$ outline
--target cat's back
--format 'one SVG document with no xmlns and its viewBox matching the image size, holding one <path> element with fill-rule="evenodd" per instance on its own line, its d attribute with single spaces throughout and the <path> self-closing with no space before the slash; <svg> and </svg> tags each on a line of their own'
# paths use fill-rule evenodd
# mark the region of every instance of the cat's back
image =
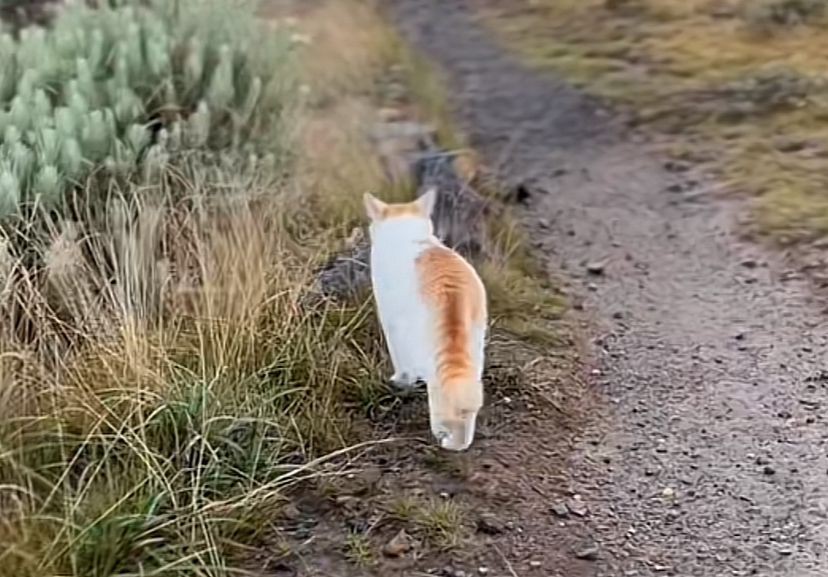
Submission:
<svg viewBox="0 0 828 577">
<path fill-rule="evenodd" d="M 416 258 L 417 275 L 422 295 L 429 302 L 438 306 L 450 306 L 457 309 L 456 313 L 477 322 L 485 322 L 487 313 L 486 292 L 482 281 L 472 265 L 456 252 L 440 244 L 425 248 Z"/>
<path fill-rule="evenodd" d="M 396 242 L 391 239 L 385 243 L 372 246 L 371 259 L 371 273 L 375 297 L 381 309 L 388 313 L 395 311 L 411 311 L 418 303 L 418 289 L 419 283 L 417 267 L 417 260 L 423 248 L 416 243 L 406 242 Z"/>
</svg>

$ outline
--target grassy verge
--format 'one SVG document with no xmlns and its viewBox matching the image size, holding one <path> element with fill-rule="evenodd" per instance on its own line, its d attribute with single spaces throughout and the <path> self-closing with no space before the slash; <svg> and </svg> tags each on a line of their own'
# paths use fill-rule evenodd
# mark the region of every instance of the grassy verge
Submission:
<svg viewBox="0 0 828 577">
<path fill-rule="evenodd" d="M 0 574 L 9 576 L 142 574 L 147 575 L 219 575 L 234 571 L 232 559 L 262 532 L 295 485 L 341 468 L 348 448 L 369 437 L 354 430 L 360 414 L 360 391 L 380 385 L 383 360 L 367 305 L 307 309 L 301 297 L 311 285 L 313 266 L 336 248 L 355 215 L 351 208 L 366 187 L 377 189 L 382 177 L 370 152 L 356 162 L 350 125 L 327 121 L 344 135 L 321 159 L 313 133 L 317 115 L 298 76 L 316 61 L 290 21 L 270 30 L 245 5 L 219 6 L 206 1 L 187 0 L 167 14 L 168 4 L 151 3 L 115 9 L 77 7 L 59 18 L 47 32 L 25 32 L 17 46 L 7 37 L 3 47 L 15 55 L 5 78 L 3 130 L 20 135 L 4 141 L 2 173 L 4 216 L 0 255 Z M 349 105 L 350 86 L 323 114 Z M 133 41 L 138 53 L 120 49 Z M 114 63 L 99 56 L 113 50 Z M 74 31 L 92 30 L 81 39 Z"/>
<path fill-rule="evenodd" d="M 368 189 L 390 198 L 411 195 L 410 189 L 389 187 L 368 133 L 384 105 L 437 122 L 444 145 L 458 146 L 439 83 L 424 63 L 411 55 L 368 3 L 334 1 L 270 8 L 267 20 L 257 18 L 246 3 L 218 8 L 206 0 L 181 0 L 176 14 L 161 0 L 120 9 L 76 7 L 47 32 L 21 36 L 22 49 L 3 40 L 19 61 L 40 64 L 5 69 L 2 118 L 6 134 L 0 167 L 0 198 L 4 211 L 0 237 L 0 576 L 223 575 L 237 572 L 250 547 L 271 529 L 281 507 L 312 480 L 335 476 L 350 463 L 351 450 L 380 437 L 367 417 L 387 395 L 383 380 L 388 371 L 370 302 L 308 307 L 303 297 L 312 284 L 314 267 L 346 244 L 354 227 L 363 225 L 361 194 Z M 554 336 L 543 322 L 557 318 L 563 305 L 533 276 L 514 228 L 503 225 L 493 233 L 494 260 L 485 266 L 497 329 L 541 345 Z M 450 505 L 432 504 L 412 516 L 416 529 L 442 546 L 451 545 L 463 516 Z M 371 557 L 358 534 L 347 543 L 355 563 Z M 404 95 L 389 104 L 388 90 Z"/>
<path fill-rule="evenodd" d="M 536 65 L 553 68 L 584 88 L 630 108 L 641 122 L 675 136 L 673 154 L 688 161 L 711 161 L 728 185 L 756 195 L 757 224 L 779 242 L 809 241 L 828 235 L 828 202 L 824 176 L 828 147 L 828 94 L 824 80 L 826 61 L 826 3 L 822 1 L 761 0 L 756 2 L 720 2 L 665 0 L 534 1 L 490 2 L 485 17 L 503 39 Z"/>
</svg>

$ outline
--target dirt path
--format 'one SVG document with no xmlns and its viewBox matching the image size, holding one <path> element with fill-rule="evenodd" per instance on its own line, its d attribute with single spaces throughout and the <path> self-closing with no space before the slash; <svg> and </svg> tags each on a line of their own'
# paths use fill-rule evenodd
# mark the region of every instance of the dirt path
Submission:
<svg viewBox="0 0 828 577">
<path fill-rule="evenodd" d="M 593 385 L 606 401 L 607 412 L 580 436 L 565 471 L 548 471 L 562 491 L 581 494 L 588 509 L 567 512 L 540 497 L 526 504 L 525 530 L 515 543 L 515 572 L 549 575 L 675 575 L 688 576 L 763 575 L 803 577 L 828 575 L 828 431 L 824 415 L 828 400 L 828 324 L 804 281 L 789 276 L 780 260 L 738 240 L 734 222 L 739 207 L 706 194 L 708 184 L 692 175 L 671 173 L 639 138 L 635 141 L 593 102 L 552 79 L 527 70 L 496 47 L 459 0 L 394 0 L 387 2 L 404 34 L 447 71 L 460 120 L 475 146 L 510 179 L 533 179 L 534 187 L 523 217 L 554 271 L 567 271 L 578 299 L 583 299 L 585 330 L 592 341 Z M 533 447 L 516 447 L 514 469 L 532 461 Z"/>
</svg>

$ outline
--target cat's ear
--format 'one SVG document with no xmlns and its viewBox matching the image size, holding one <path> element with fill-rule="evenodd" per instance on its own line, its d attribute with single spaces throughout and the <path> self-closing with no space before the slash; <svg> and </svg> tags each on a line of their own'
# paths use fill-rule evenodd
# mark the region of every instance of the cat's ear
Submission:
<svg viewBox="0 0 828 577">
<path fill-rule="evenodd" d="M 380 220 L 387 205 L 378 199 L 370 193 L 364 193 L 363 200 L 367 214 L 372 221 Z"/>
<path fill-rule="evenodd" d="M 437 190 L 435 187 L 431 187 L 417 199 L 417 203 L 424 217 L 431 217 L 437 198 Z"/>
</svg>

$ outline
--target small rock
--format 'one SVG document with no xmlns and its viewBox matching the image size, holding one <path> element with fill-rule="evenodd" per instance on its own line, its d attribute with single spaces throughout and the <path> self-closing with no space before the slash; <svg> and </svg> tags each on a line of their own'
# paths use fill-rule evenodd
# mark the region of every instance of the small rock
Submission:
<svg viewBox="0 0 828 577">
<path fill-rule="evenodd" d="M 529 566 L 533 568 L 538 568 L 542 566 L 541 562 L 536 560 L 533 560 L 529 562 Z"/>
<path fill-rule="evenodd" d="M 579 559 L 593 561 L 597 560 L 599 551 L 597 547 L 593 546 L 589 546 L 575 551 L 575 557 Z"/>
<path fill-rule="evenodd" d="M 566 505 L 568 509 L 572 513 L 577 516 L 582 517 L 586 516 L 588 512 L 588 507 L 584 502 L 579 499 L 570 499 Z"/>
<path fill-rule="evenodd" d="M 402 528 L 383 548 L 383 554 L 389 557 L 400 557 L 412 549 L 412 541 L 409 535 Z"/>
<path fill-rule="evenodd" d="M 683 191 L 685 186 L 681 183 L 675 183 L 670 185 L 664 189 L 668 192 L 673 193 L 679 193 Z"/>
<path fill-rule="evenodd" d="M 504 526 L 495 516 L 486 514 L 488 515 L 481 515 L 477 521 L 477 530 L 482 533 L 489 535 L 496 535 L 504 532 Z"/>
<path fill-rule="evenodd" d="M 302 515 L 299 509 L 295 505 L 291 504 L 287 504 L 282 508 L 281 513 L 282 517 L 287 520 L 295 521 L 301 519 Z"/>
<path fill-rule="evenodd" d="M 484 575 L 484 576 L 489 574 L 489 570 L 488 567 L 482 566 L 480 567 L 478 567 L 478 572 L 480 575 Z"/>
<path fill-rule="evenodd" d="M 606 266 L 606 263 L 601 261 L 592 261 L 587 263 L 586 267 L 587 273 L 598 276 L 604 274 Z"/>
<path fill-rule="evenodd" d="M 775 147 L 781 152 L 789 152 L 787 153 L 800 152 L 809 146 L 809 142 L 805 140 L 799 139 L 782 138 L 774 140 Z"/>
<path fill-rule="evenodd" d="M 566 504 L 562 502 L 557 502 L 552 505 L 551 510 L 557 517 L 566 518 L 569 514 L 569 510 Z"/>
<path fill-rule="evenodd" d="M 662 495 L 666 498 L 671 498 L 675 497 L 675 490 L 669 487 L 667 487 L 662 491 Z"/>
<path fill-rule="evenodd" d="M 512 193 L 511 198 L 513 201 L 522 204 L 526 204 L 531 197 L 532 193 L 529 188 L 526 184 L 521 183 L 516 186 Z"/>
<path fill-rule="evenodd" d="M 680 161 L 671 160 L 664 163 L 664 167 L 667 171 L 674 172 L 685 172 L 691 169 L 691 165 L 688 163 Z"/>
<path fill-rule="evenodd" d="M 762 471 L 764 475 L 771 476 L 775 474 L 776 473 L 775 469 L 771 466 L 769 465 L 765 465 Z"/>
<path fill-rule="evenodd" d="M 378 115 L 382 121 L 387 122 L 391 122 L 400 121 L 404 119 L 404 114 L 400 109 L 391 107 L 387 107 L 379 110 Z"/>
</svg>

